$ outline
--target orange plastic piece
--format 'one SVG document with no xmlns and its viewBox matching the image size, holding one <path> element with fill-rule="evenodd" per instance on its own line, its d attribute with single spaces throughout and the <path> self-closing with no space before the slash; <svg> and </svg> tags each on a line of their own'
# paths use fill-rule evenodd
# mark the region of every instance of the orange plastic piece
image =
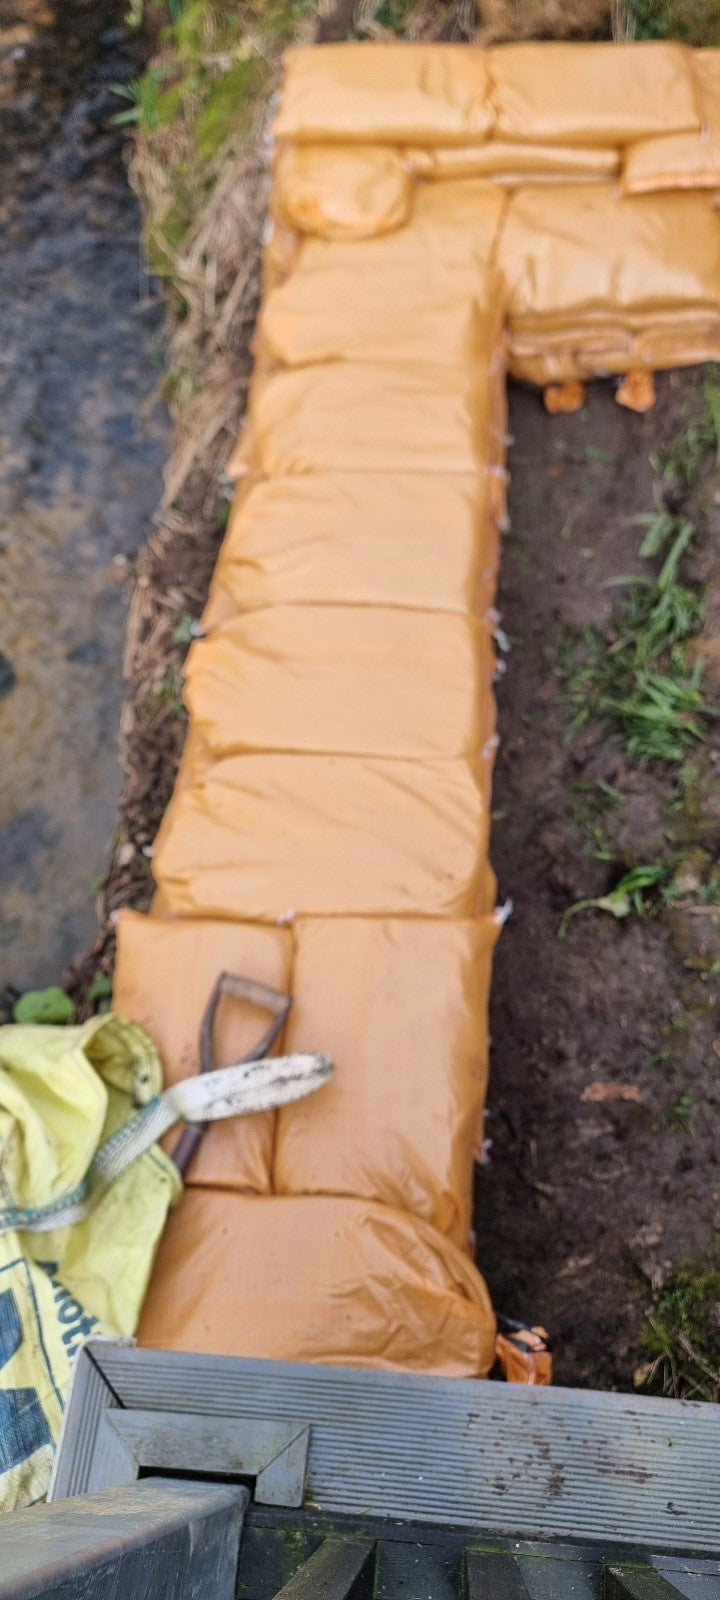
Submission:
<svg viewBox="0 0 720 1600">
<path fill-rule="evenodd" d="M 212 764 L 185 782 L 168 807 L 156 840 L 152 867 L 166 907 L 173 915 L 272 921 L 295 915 L 468 916 L 493 909 L 494 880 L 487 866 L 489 780 L 492 758 L 476 761 L 405 762 L 353 757 L 271 754 L 233 757 Z"/>
<path fill-rule="evenodd" d="M 631 411 L 642 413 L 652 409 L 657 399 L 653 374 L 645 368 L 628 372 L 616 389 L 615 397 L 618 404 Z"/>
<path fill-rule="evenodd" d="M 482 614 L 492 601 L 499 538 L 492 517 L 493 481 L 489 474 L 357 474 L 273 478 L 256 484 L 247 495 L 238 494 L 220 555 L 202 625 L 208 627 L 236 613 L 271 606 L 314 604 L 386 606 Z"/>
<path fill-rule="evenodd" d="M 496 1325 L 485 1284 L 465 1252 L 417 1217 L 360 1199 L 332 1198 L 253 1198 L 196 1188 L 187 1191 L 170 1217 L 159 1250 L 138 1334 L 141 1345 L 206 1353 L 475 1377 L 486 1376 L 494 1362 Z"/>
<path fill-rule="evenodd" d="M 327 239 L 367 239 L 397 227 L 406 221 L 411 209 L 413 197 L 410 173 L 397 152 L 379 147 L 355 147 L 282 145 L 279 151 L 274 175 L 273 207 L 276 220 L 286 227 Z"/>
<path fill-rule="evenodd" d="M 630 194 L 643 194 L 675 189 L 696 188 L 720 189 L 720 49 L 695 50 L 691 55 L 692 68 L 696 82 L 701 125 L 700 131 L 691 133 L 669 133 L 631 145 L 626 154 L 622 178 L 623 192 Z"/>
<path fill-rule="evenodd" d="M 550 414 L 574 413 L 582 409 L 585 402 L 586 392 L 585 385 L 575 380 L 569 380 L 564 383 L 547 385 L 544 390 L 543 397 L 545 408 Z"/>
<path fill-rule="evenodd" d="M 452 365 L 489 357 L 501 286 L 494 266 L 495 246 L 506 200 L 499 186 L 471 178 L 464 181 L 418 186 L 411 217 L 405 225 L 374 239 L 345 241 L 305 238 L 290 277 L 267 296 L 259 321 L 260 347 L 272 357 L 294 367 L 309 362 L 345 359 L 366 362 L 427 361 Z"/>
<path fill-rule="evenodd" d="M 294 1051 L 323 1048 L 336 1064 L 333 1081 L 321 1095 L 279 1112 L 273 1188 L 285 1194 L 321 1193 L 357 1195 L 413 1212 L 468 1247 L 474 1145 L 485 1097 L 487 1074 L 487 1012 L 491 956 L 501 926 L 495 916 L 473 921 L 346 919 L 299 920 L 295 929 L 297 946 L 287 1047 Z"/>
<path fill-rule="evenodd" d="M 479 753 L 494 730 L 492 687 L 494 652 L 489 629 L 471 617 L 387 607 L 283 606 L 247 613 L 222 625 L 192 647 L 186 670 L 186 700 L 195 726 L 215 758 L 265 750 L 431 760 Z"/>
<path fill-rule="evenodd" d="M 290 931 L 231 922 L 203 921 L 163 921 L 122 910 L 117 923 L 117 952 L 113 988 L 113 1010 L 144 1027 L 158 1047 L 168 1086 L 199 1071 L 199 1041 L 202 1018 L 216 980 L 223 971 L 251 978 L 287 994 L 290 987 L 293 941 Z M 210 1124 L 186 1175 L 185 1182 L 266 1193 L 270 1190 L 275 1114 L 265 1113 Z M 214 1032 L 214 1057 L 217 1067 L 234 1064 L 250 1051 L 267 1027 L 269 1017 L 259 1009 L 224 996 L 219 1003 Z M 175 1128 L 162 1143 L 171 1154 L 181 1129 Z"/>
<path fill-rule="evenodd" d="M 460 144 L 486 136 L 495 120 L 491 103 L 488 57 L 483 51 L 453 44 L 364 43 L 334 44 L 289 50 L 285 58 L 285 74 L 275 132 L 278 139 L 291 138 L 297 142 L 431 144 Z"/>
<path fill-rule="evenodd" d="M 545 1386 L 553 1384 L 553 1358 L 548 1346 L 548 1333 L 540 1326 L 521 1330 L 508 1334 L 499 1333 L 496 1338 L 496 1356 L 507 1382 L 523 1384 Z"/>
<path fill-rule="evenodd" d="M 533 42 L 502 45 L 488 52 L 496 113 L 495 138 L 577 146 L 618 146 L 655 135 L 699 129 L 699 120 L 688 54 L 680 45 L 664 42 L 600 43 Z"/>
</svg>

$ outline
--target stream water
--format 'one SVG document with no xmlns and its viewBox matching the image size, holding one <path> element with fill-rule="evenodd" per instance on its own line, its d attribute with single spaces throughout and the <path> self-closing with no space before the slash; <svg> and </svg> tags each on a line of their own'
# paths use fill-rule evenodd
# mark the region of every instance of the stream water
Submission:
<svg viewBox="0 0 720 1600">
<path fill-rule="evenodd" d="M 0 990 L 53 982 L 95 931 L 94 886 L 107 858 L 121 778 L 117 752 L 122 689 L 121 665 L 129 563 L 147 534 L 150 515 L 159 497 L 169 421 L 153 396 L 162 371 L 161 306 L 141 263 L 139 211 L 126 177 L 122 135 L 112 122 L 120 102 L 111 85 L 128 81 L 139 69 L 137 46 L 122 27 L 122 7 L 97 0 L 58 0 L 56 12 L 33 0 L 0 0 Z"/>
</svg>

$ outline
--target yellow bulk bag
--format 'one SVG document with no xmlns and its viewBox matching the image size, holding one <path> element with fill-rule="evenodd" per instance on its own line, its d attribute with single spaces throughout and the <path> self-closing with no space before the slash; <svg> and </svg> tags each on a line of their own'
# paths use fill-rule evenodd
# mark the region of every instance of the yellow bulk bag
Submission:
<svg viewBox="0 0 720 1600">
<path fill-rule="evenodd" d="M 303 141 L 458 144 L 486 136 L 495 118 L 490 102 L 487 55 L 463 45 L 353 42 L 294 49 L 287 53 L 280 107 L 275 126 L 276 137 Z"/>
<path fill-rule="evenodd" d="M 420 186 L 411 221 L 391 234 L 360 242 L 304 239 L 290 277 L 267 296 L 259 321 L 260 349 L 288 365 L 347 358 L 360 361 L 427 361 L 443 364 L 457 364 L 486 356 L 494 333 L 501 288 L 493 265 L 496 241 L 505 202 L 501 188 L 471 178 L 465 181 Z"/>
<path fill-rule="evenodd" d="M 271 377 L 257 378 L 252 386 L 248 426 L 227 467 L 231 477 L 250 470 L 267 476 L 334 471 L 429 472 L 470 472 L 486 465 L 490 454 L 491 383 L 489 371 L 398 364 L 332 363 L 282 372 Z"/>
<path fill-rule="evenodd" d="M 168 807 L 157 837 L 152 868 L 167 911 L 174 915 L 273 921 L 301 914 L 471 916 L 494 906 L 494 881 L 487 864 L 490 757 L 483 761 L 402 762 L 340 757 L 277 754 L 234 757 L 212 764 L 187 781 Z"/>
<path fill-rule="evenodd" d="M 411 1211 L 467 1247 L 470 1227 L 473 1157 L 487 1082 L 487 1012 L 491 957 L 500 926 L 497 918 L 489 916 L 477 921 L 326 919 L 298 922 L 288 1049 L 305 1051 L 311 1038 L 332 1056 L 336 1074 L 319 1099 L 279 1112 L 273 1186 L 278 1193 L 353 1194 Z"/>
<path fill-rule="evenodd" d="M 626 153 L 622 177 L 623 191 L 628 194 L 641 194 L 673 189 L 698 188 L 720 189 L 720 49 L 695 50 L 692 60 L 697 89 L 701 125 L 700 132 L 666 134 L 631 145 Z"/>
<path fill-rule="evenodd" d="M 543 180 L 554 183 L 565 181 L 606 181 L 619 173 L 621 162 L 619 150 L 610 148 L 516 142 L 492 138 L 480 144 L 454 148 L 410 149 L 406 153 L 406 162 L 415 177 L 444 182 L 449 180 L 474 177 L 494 180 L 496 184 L 507 188 Z"/>
<path fill-rule="evenodd" d="M 40 1498 L 45 1493 L 74 1356 L 90 1333 L 128 1336 L 134 1332 L 158 1242 L 169 1208 L 182 1191 L 178 1171 L 155 1144 L 123 1166 L 120 1150 L 111 1158 L 107 1142 L 140 1120 L 136 1113 L 162 1091 L 162 1070 L 153 1044 L 139 1029 L 114 1017 L 100 1017 L 77 1027 L 0 1027 L 0 1404 L 0 1510 Z"/>
<path fill-rule="evenodd" d="M 413 189 L 411 174 L 398 152 L 377 146 L 337 146 L 282 144 L 279 150 L 274 172 L 272 207 L 275 218 L 282 226 L 329 239 L 367 239 L 397 227 L 406 221 L 412 209 Z"/>
<path fill-rule="evenodd" d="M 139 1330 L 141 1345 L 205 1353 L 461 1376 L 486 1376 L 494 1361 L 495 1321 L 484 1281 L 463 1250 L 417 1218 L 363 1200 L 340 1198 L 254 1198 L 195 1189 L 185 1193 L 164 1234 Z"/>
<path fill-rule="evenodd" d="M 140 1024 L 154 1040 L 162 1058 L 166 1084 L 173 1084 L 199 1071 L 200 1024 L 216 981 L 222 972 L 249 978 L 285 993 L 289 991 L 293 944 L 290 932 L 236 922 L 159 920 L 124 909 L 117 917 L 117 951 L 113 984 L 114 1010 Z M 265 1112 L 210 1124 L 184 1178 L 188 1182 L 264 1193 L 270 1191 L 275 1112 Z M 261 1009 L 225 995 L 219 1002 L 214 1029 L 214 1060 L 219 1068 L 241 1061 L 265 1031 L 269 1018 Z M 179 1136 L 176 1129 L 163 1143 L 171 1152 Z"/>
<path fill-rule="evenodd" d="M 499 139 L 556 144 L 613 146 L 664 133 L 697 130 L 700 124 L 688 51 L 678 44 L 662 42 L 601 43 L 533 42 L 499 46 L 488 52 L 497 117 L 494 135 Z"/>
<path fill-rule="evenodd" d="M 214 575 L 203 624 L 206 628 L 234 613 L 273 605 L 304 604 L 386 605 L 482 614 L 491 602 L 497 553 L 495 479 L 487 474 L 365 474 L 359 473 L 277 478 L 256 483 L 247 495 L 238 494 Z"/>
<path fill-rule="evenodd" d="M 186 670 L 186 700 L 193 722 L 213 758 L 265 750 L 365 755 L 404 759 L 433 759 L 479 753 L 494 730 L 491 688 L 495 658 L 488 628 L 469 616 L 383 607 L 285 606 L 247 613 L 225 623 L 192 647 Z"/>
</svg>

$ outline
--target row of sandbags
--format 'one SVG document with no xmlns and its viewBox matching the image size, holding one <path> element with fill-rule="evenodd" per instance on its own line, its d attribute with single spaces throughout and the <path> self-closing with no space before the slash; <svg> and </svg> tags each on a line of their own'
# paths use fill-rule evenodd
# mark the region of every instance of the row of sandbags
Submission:
<svg viewBox="0 0 720 1600">
<path fill-rule="evenodd" d="M 333 1082 L 293 1107 L 208 1128 L 186 1175 L 186 1190 L 163 1238 L 138 1336 L 146 1345 L 484 1376 L 495 1360 L 495 1321 L 485 1285 L 472 1261 L 472 1166 L 483 1139 L 490 963 L 501 922 L 488 855 L 491 768 L 495 749 L 493 601 L 504 503 L 505 387 L 495 243 L 503 196 L 473 184 L 476 215 L 463 185 L 438 185 L 417 228 L 387 235 L 402 252 L 394 275 L 377 284 L 386 333 L 372 344 L 373 241 L 355 241 L 355 270 L 339 295 L 332 283 L 334 244 L 308 234 L 332 280 L 299 320 L 323 345 L 320 356 L 296 347 L 277 348 L 270 323 L 275 294 L 305 284 L 305 266 L 279 233 L 269 247 L 248 424 L 231 466 L 241 479 L 199 638 L 190 651 L 185 677 L 190 730 L 174 795 L 154 847 L 157 895 L 149 918 L 126 912 L 120 919 L 113 1005 L 145 1027 L 158 1044 L 170 1082 L 197 1068 L 201 1017 L 219 971 L 237 972 L 292 996 L 292 1010 L 278 1049 L 331 1055 Z M 257 1010 L 225 997 L 217 1014 L 216 1064 L 238 1060 L 263 1030 Z"/>
<path fill-rule="evenodd" d="M 531 184 L 511 190 L 482 177 L 456 177 L 434 182 L 409 175 L 405 156 L 395 148 L 316 145 L 283 147 L 278 167 L 281 224 L 274 242 L 274 285 L 266 300 L 259 326 L 258 355 L 291 366 L 349 359 L 371 363 L 391 356 L 400 363 L 421 355 L 454 368 L 471 359 L 491 333 L 487 293 L 503 307 L 510 374 L 541 384 L 641 369 L 652 370 L 716 359 L 720 353 L 720 216 L 714 194 L 690 190 L 629 197 L 608 181 Z M 300 394 L 303 378 L 294 375 L 270 391 L 292 403 Z M 329 443 L 338 461 L 353 451 L 353 438 Z M 399 282 L 407 288 L 401 309 L 397 310 Z M 274 469 L 283 470 L 284 449 Z M 448 268 L 455 257 L 455 279 Z"/>
<path fill-rule="evenodd" d="M 492 607 L 505 495 L 505 366 L 538 380 L 696 359 L 720 349 L 720 221 L 711 192 L 632 197 L 609 181 L 645 140 L 705 138 L 697 110 L 697 59 L 673 46 L 519 48 L 485 55 L 472 47 L 344 46 L 291 54 L 280 108 L 270 230 L 247 425 L 229 467 L 240 483 L 199 638 L 188 657 L 186 694 L 191 726 L 174 795 L 154 847 L 157 893 L 150 918 L 121 918 L 114 1004 L 158 1040 L 170 1081 L 197 1067 L 199 1027 L 211 987 L 223 969 L 271 984 L 294 999 L 282 1048 L 331 1054 L 336 1076 L 312 1100 L 206 1132 L 162 1244 L 139 1334 L 146 1344 L 481 1375 L 493 1364 L 495 1320 L 470 1252 L 472 1162 L 480 1144 L 487 1069 L 487 998 L 491 953 L 499 926 L 487 846 L 494 736 Z M 257 1012 L 224 999 L 217 1041 L 218 1065 L 238 1058 L 260 1034 Z M 503 140 L 515 142 L 511 170 L 547 180 L 510 188 L 473 164 Z"/>
<path fill-rule="evenodd" d="M 468 45 L 344 44 L 313 48 L 292 52 L 275 133 L 281 142 L 397 145 L 407 154 L 411 166 L 429 176 L 487 176 L 501 182 L 520 183 L 540 177 L 556 181 L 620 177 L 625 193 L 643 193 L 684 187 L 720 188 L 720 51 L 693 50 L 668 42 L 572 44 L 550 42 L 506 45 L 487 50 Z"/>
</svg>

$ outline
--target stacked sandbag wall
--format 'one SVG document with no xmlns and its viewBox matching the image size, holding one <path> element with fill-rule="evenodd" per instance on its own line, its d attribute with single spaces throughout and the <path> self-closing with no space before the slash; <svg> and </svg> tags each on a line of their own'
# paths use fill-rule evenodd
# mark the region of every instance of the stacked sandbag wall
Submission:
<svg viewBox="0 0 720 1600">
<path fill-rule="evenodd" d="M 302 1104 L 207 1129 L 162 1244 L 140 1330 L 141 1342 L 172 1348 L 485 1376 L 494 1362 L 495 1322 L 485 1286 L 472 1261 L 471 1172 L 483 1136 L 490 962 L 500 923 L 488 853 L 491 772 L 495 746 L 493 602 L 505 498 L 505 369 L 540 383 L 709 358 L 720 354 L 719 55 L 666 46 L 343 45 L 291 52 L 276 126 L 274 184 L 247 425 L 229 466 L 238 491 L 199 637 L 188 657 L 186 695 L 191 724 L 177 785 L 154 848 L 157 894 L 150 916 L 120 916 L 114 1007 L 145 1026 L 159 1044 L 169 1081 L 197 1069 L 200 1020 L 219 972 L 241 973 L 293 995 L 281 1048 L 331 1054 L 335 1080 Z M 263 1029 L 255 1012 L 225 998 L 218 1013 L 217 1064 L 238 1060 Z"/>
</svg>

